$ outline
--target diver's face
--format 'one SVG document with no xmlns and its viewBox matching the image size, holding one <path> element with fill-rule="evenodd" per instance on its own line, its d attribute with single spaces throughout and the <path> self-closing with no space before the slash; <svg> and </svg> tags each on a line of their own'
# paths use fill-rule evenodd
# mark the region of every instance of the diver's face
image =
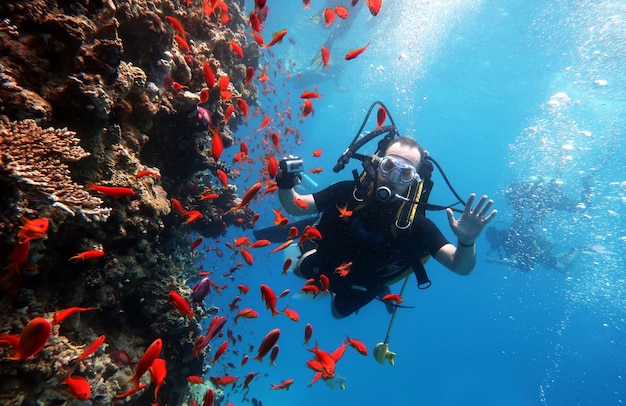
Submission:
<svg viewBox="0 0 626 406">
<path fill-rule="evenodd" d="M 417 168 L 421 160 L 421 155 L 418 149 L 395 143 L 390 146 L 385 153 L 384 157 L 390 157 L 394 159 L 400 167 L 397 170 L 394 168 L 386 174 L 383 173 L 383 168 L 379 167 L 377 174 L 378 185 L 385 185 L 390 188 L 393 194 L 404 195 L 412 183 L 414 179 L 408 182 L 401 182 L 401 171 L 402 166 L 412 166 L 413 168 Z"/>
</svg>

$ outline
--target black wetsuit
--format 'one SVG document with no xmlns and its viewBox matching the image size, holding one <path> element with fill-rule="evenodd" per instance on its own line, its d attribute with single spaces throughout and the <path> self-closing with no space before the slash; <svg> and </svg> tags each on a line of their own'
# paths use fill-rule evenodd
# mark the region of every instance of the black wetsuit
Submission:
<svg viewBox="0 0 626 406">
<path fill-rule="evenodd" d="M 353 197 L 355 181 L 346 181 L 337 183 L 313 195 L 317 209 L 323 214 L 317 226 L 323 237 L 319 242 L 313 265 L 309 264 L 302 272 L 304 277 L 318 279 L 321 272 L 330 278 L 330 290 L 336 294 L 333 305 L 336 312 L 343 316 L 347 316 L 368 303 L 383 291 L 387 283 L 396 279 L 411 266 L 418 263 L 423 256 L 434 255 L 448 241 L 433 222 L 422 216 L 417 215 L 410 230 L 398 230 L 394 223 L 401 200 L 383 203 L 371 198 L 364 204 Z M 336 267 L 348 262 L 352 262 L 351 271 L 347 276 L 343 277 L 335 273 Z M 341 218 L 337 206 L 342 207 L 347 204 L 347 210 L 353 211 L 352 216 Z"/>
</svg>

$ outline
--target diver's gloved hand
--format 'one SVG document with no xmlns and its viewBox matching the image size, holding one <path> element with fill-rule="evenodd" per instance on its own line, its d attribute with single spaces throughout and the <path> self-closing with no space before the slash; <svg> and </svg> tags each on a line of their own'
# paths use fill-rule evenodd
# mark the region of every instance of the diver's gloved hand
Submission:
<svg viewBox="0 0 626 406">
<path fill-rule="evenodd" d="M 275 179 L 279 189 L 291 189 L 301 182 L 301 174 L 303 170 L 303 163 L 302 159 L 290 155 L 290 156 L 282 159 L 279 164 L 279 169 Z"/>
</svg>

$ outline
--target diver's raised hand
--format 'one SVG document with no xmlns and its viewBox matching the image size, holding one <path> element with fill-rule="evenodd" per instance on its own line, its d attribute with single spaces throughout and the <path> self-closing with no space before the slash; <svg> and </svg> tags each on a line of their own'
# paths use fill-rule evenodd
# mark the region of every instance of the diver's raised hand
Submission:
<svg viewBox="0 0 626 406">
<path fill-rule="evenodd" d="M 475 198 L 475 194 L 471 194 L 468 199 L 461 217 L 457 221 L 451 209 L 447 209 L 448 219 L 452 230 L 462 245 L 469 246 L 473 245 L 476 240 L 485 227 L 497 214 L 497 210 L 489 211 L 494 202 L 484 194 L 472 209 L 472 206 Z"/>
</svg>

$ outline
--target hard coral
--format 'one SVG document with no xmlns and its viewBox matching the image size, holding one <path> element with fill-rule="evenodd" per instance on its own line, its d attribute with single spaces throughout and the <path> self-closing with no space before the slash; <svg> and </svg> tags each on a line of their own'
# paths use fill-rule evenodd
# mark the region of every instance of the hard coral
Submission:
<svg viewBox="0 0 626 406">
<path fill-rule="evenodd" d="M 78 213 L 89 219 L 104 220 L 108 217 L 110 209 L 101 207 L 103 201 L 89 194 L 83 187 L 72 180 L 67 163 L 77 161 L 90 155 L 80 147 L 75 133 L 66 129 L 40 128 L 33 119 L 0 124 L 0 179 L 13 180 L 20 192 L 20 205 L 28 205 L 37 202 L 58 207 L 72 214 Z"/>
</svg>

